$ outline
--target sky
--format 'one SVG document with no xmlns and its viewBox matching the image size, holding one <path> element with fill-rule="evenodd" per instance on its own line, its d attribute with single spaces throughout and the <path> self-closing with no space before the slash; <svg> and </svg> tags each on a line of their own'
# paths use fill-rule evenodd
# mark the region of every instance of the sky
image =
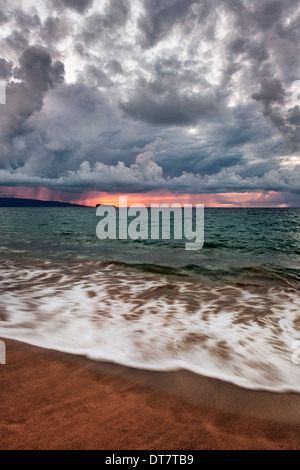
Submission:
<svg viewBox="0 0 300 470">
<path fill-rule="evenodd" d="M 92 205 L 100 202 L 116 203 L 119 195 L 128 195 L 129 202 L 202 203 L 208 206 L 235 207 L 300 207 L 300 4 L 297 0 L 66 0 L 0 0 L 0 87 L 5 87 L 6 99 L 0 106 L 0 196 L 9 196 L 67 201 Z"/>
</svg>

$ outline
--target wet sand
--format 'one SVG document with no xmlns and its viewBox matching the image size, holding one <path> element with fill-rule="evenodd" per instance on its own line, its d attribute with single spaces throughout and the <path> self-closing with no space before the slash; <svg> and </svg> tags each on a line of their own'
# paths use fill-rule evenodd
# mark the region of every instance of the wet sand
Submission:
<svg viewBox="0 0 300 470">
<path fill-rule="evenodd" d="M 166 373 L 141 371 L 112 364 L 94 362 L 87 359 L 31 346 L 16 341 L 4 340 L 7 347 L 7 364 L 0 367 L 0 449 L 54 449 L 163 450 L 230 449 L 300 449 L 300 395 L 287 393 L 281 394 L 246 390 L 221 381 L 198 376 L 186 371 L 170 372 Z"/>
</svg>

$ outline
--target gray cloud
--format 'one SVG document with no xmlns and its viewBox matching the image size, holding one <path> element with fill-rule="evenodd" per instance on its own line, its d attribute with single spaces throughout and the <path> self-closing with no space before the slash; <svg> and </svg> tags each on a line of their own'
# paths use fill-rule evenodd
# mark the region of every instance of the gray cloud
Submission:
<svg viewBox="0 0 300 470">
<path fill-rule="evenodd" d="M 72 29 L 72 24 L 66 18 L 62 17 L 60 18 L 58 17 L 48 16 L 44 22 L 41 29 L 41 36 L 46 42 L 53 43 L 57 42 L 61 40 L 69 34 Z"/>
<path fill-rule="evenodd" d="M 19 79 L 25 82 L 28 88 L 35 96 L 39 97 L 49 89 L 59 83 L 63 83 L 64 67 L 62 63 L 58 61 L 52 64 L 52 58 L 48 51 L 43 48 L 32 46 L 25 49 L 19 59 L 20 67 L 14 69 L 14 77 Z"/>
<path fill-rule="evenodd" d="M 79 13 L 83 13 L 91 7 L 93 3 L 93 0 L 54 0 L 54 4 L 58 9 L 62 9 L 66 8 L 71 9 Z"/>
<path fill-rule="evenodd" d="M 120 62 L 116 60 L 112 60 L 108 65 L 111 72 L 115 74 L 123 74 L 123 70 L 122 66 Z"/>
<path fill-rule="evenodd" d="M 28 40 L 24 35 L 24 34 L 19 31 L 13 31 L 10 35 L 6 37 L 6 41 L 7 45 L 18 52 L 23 51 L 28 44 L 29 44 Z"/>
<path fill-rule="evenodd" d="M 294 107 L 289 109 L 288 111 L 288 115 L 287 120 L 289 123 L 290 124 L 296 126 L 300 126 L 300 109 L 298 105 L 297 105 Z"/>
<path fill-rule="evenodd" d="M 140 31 L 140 40 L 143 47 L 152 47 L 163 38 L 170 33 L 170 31 L 174 25 L 185 20 L 191 6 L 197 4 L 197 0 L 144 0 L 144 12 L 139 19 L 138 24 Z M 199 6 L 200 10 L 199 15 L 202 20 L 206 17 L 209 9 L 208 2 L 203 1 Z"/>
<path fill-rule="evenodd" d="M 154 160 L 153 152 L 147 151 L 137 156 L 136 162 L 128 167 L 122 161 L 114 166 L 109 166 L 97 161 L 93 167 L 85 160 L 77 171 L 70 171 L 67 175 L 52 179 L 26 175 L 21 171 L 10 172 L 0 169 L 0 184 L 21 185 L 45 186 L 51 189 L 58 189 L 66 191 L 81 191 L 88 189 L 116 192 L 120 191 L 135 192 L 141 192 L 165 189 L 171 191 L 176 191 L 180 193 L 220 193 L 252 191 L 259 191 L 263 187 L 265 191 L 293 192 L 300 195 L 300 165 L 293 169 L 273 169 L 265 173 L 262 177 L 253 176 L 242 177 L 233 171 L 224 170 L 209 176 L 183 172 L 179 177 L 165 178 L 162 169 Z"/>
<path fill-rule="evenodd" d="M 116 34 L 120 34 L 121 28 L 123 29 L 129 17 L 130 9 L 131 11 L 129 0 L 124 0 L 120 2 L 119 0 L 110 0 L 106 5 L 103 13 L 96 13 L 88 17 L 85 22 L 81 35 L 82 40 L 86 46 L 96 43 L 101 40 L 106 42 L 109 41 L 110 36 Z"/>
<path fill-rule="evenodd" d="M 17 26 L 28 32 L 33 28 L 36 28 L 41 25 L 41 21 L 39 16 L 36 14 L 28 14 L 23 11 L 23 10 L 19 9 L 14 12 L 15 19 Z"/>
<path fill-rule="evenodd" d="M 261 88 L 259 92 L 252 95 L 253 99 L 262 103 L 263 109 L 263 113 L 284 136 L 286 140 L 285 142 L 287 147 L 289 147 L 294 151 L 300 150 L 300 126 L 299 105 L 289 109 L 287 114 L 282 106 L 284 103 L 286 93 L 281 84 L 280 80 L 274 79 L 272 80 L 264 78 L 261 83 Z M 277 107 L 274 103 L 278 103 Z"/>
<path fill-rule="evenodd" d="M 160 89 L 158 83 L 154 83 L 147 87 L 142 86 L 135 91 L 135 95 L 126 103 L 121 103 L 121 108 L 131 117 L 138 120 L 143 120 L 151 124 L 178 125 L 184 125 L 195 124 L 201 119 L 211 120 L 217 118 L 220 112 L 220 108 L 216 97 L 212 95 L 202 96 L 195 93 L 190 95 L 180 94 L 173 89 L 166 91 Z"/>
<path fill-rule="evenodd" d="M 8 22 L 9 20 L 6 14 L 4 13 L 6 12 L 1 11 L 1 8 L 0 10 L 0 24 L 2 24 Z"/>
<path fill-rule="evenodd" d="M 24 124 L 34 112 L 41 110 L 45 95 L 49 89 L 63 82 L 64 76 L 64 67 L 62 63 L 57 61 L 53 64 L 51 56 L 48 51 L 43 48 L 31 46 L 25 49 L 19 59 L 20 67 L 16 67 L 13 72 L 14 78 L 20 80 L 19 82 L 11 81 L 7 87 L 7 103 L 1 115 L 1 130 L 2 135 L 14 136 L 21 132 Z"/>
<path fill-rule="evenodd" d="M 4 59 L 0 59 L 0 79 L 4 79 L 4 80 L 11 77 L 12 75 L 13 63 L 12 61 L 8 61 Z"/>
<path fill-rule="evenodd" d="M 96 82 L 97 86 L 102 87 L 107 87 L 112 86 L 112 82 L 101 66 L 92 65 L 88 65 L 86 68 L 86 72 L 91 82 L 94 81 Z"/>
<path fill-rule="evenodd" d="M 261 84 L 261 88 L 259 92 L 252 95 L 252 98 L 258 101 L 262 101 L 265 106 L 270 106 L 270 104 L 275 102 L 283 104 L 284 99 L 285 95 L 285 91 L 282 86 L 281 81 L 277 79 L 273 79 L 263 78 Z"/>
<path fill-rule="evenodd" d="M 0 8 L 0 21 L 6 21 L 0 32 L 1 53 L 0 64 L 0 79 L 7 81 L 7 105 L 0 105 L 0 184 L 41 186 L 75 192 L 90 189 L 131 192 L 164 189 L 181 192 L 217 192 L 268 191 L 299 192 L 300 103 L 292 103 L 293 82 L 300 79 L 300 42 L 298 1 L 229 0 L 212 2 L 191 0 L 138 0 L 134 2 L 115 0 L 101 2 L 66 0 L 37 0 L 17 9 L 4 1 Z"/>
</svg>

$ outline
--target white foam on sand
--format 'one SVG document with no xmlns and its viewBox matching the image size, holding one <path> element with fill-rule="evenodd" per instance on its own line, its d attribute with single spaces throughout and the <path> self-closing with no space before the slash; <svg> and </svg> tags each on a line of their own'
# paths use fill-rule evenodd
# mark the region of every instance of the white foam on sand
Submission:
<svg viewBox="0 0 300 470">
<path fill-rule="evenodd" d="M 300 392 L 300 366 L 292 362 L 293 342 L 300 339 L 300 299 L 296 289 L 282 289 L 258 286 L 249 288 L 233 285 L 204 285 L 168 277 L 145 273 L 113 265 L 105 265 L 89 263 L 72 265 L 63 268 L 46 263 L 38 267 L 20 267 L 11 262 L 0 267 L 0 337 L 14 339 L 47 348 L 78 355 L 84 355 L 94 360 L 105 360 L 136 368 L 164 371 L 183 368 L 207 376 L 231 382 L 242 387 L 275 391 L 289 391 Z"/>
</svg>

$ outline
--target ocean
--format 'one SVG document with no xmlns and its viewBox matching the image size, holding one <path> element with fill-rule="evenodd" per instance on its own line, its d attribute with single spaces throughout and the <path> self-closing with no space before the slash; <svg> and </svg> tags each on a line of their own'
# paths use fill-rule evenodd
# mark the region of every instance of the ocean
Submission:
<svg viewBox="0 0 300 470">
<path fill-rule="evenodd" d="M 96 235 L 96 208 L 0 208 L 0 337 L 15 339 L 35 345 L 88 357 L 94 360 L 114 362 L 134 368 L 162 371 L 185 369 L 251 389 L 300 392 L 300 209 L 205 208 L 205 240 L 203 249 L 196 251 L 186 251 L 185 240 L 99 240 Z"/>
</svg>

